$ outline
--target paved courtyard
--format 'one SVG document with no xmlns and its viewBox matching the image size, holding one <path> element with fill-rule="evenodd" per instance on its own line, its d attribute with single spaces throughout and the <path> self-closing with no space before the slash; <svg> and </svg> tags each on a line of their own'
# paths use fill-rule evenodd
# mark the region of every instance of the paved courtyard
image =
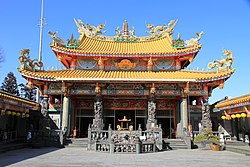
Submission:
<svg viewBox="0 0 250 167">
<path fill-rule="evenodd" d="M 141 154 L 137 155 L 133 154 L 113 154 L 101 153 L 92 151 L 88 151 L 84 148 L 75 148 L 69 147 L 63 149 L 49 148 L 33 149 L 29 148 L 12 151 L 0 154 L 0 166 L 11 166 L 36 167 L 69 166 L 73 167 L 77 166 L 92 167 L 114 167 L 112 166 L 121 167 L 131 167 L 135 166 L 140 167 L 162 167 L 169 166 L 174 167 L 178 166 L 187 167 L 210 167 L 208 166 L 220 167 L 225 166 L 238 167 L 236 166 L 245 167 L 250 166 L 250 157 L 245 155 L 226 151 L 195 150 L 175 150 L 156 153 Z"/>
</svg>

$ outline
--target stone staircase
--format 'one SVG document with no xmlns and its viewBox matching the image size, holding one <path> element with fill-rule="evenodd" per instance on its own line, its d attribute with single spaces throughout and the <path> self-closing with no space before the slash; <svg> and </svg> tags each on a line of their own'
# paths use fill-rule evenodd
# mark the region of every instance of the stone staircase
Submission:
<svg viewBox="0 0 250 167">
<path fill-rule="evenodd" d="M 65 147 L 76 147 L 87 148 L 88 144 L 88 138 L 69 138 L 67 141 L 67 145 L 66 143 Z"/>
<path fill-rule="evenodd" d="M 181 139 L 164 139 L 165 143 L 169 146 L 174 150 L 181 149 L 188 149 L 188 147 L 185 142 Z"/>
<path fill-rule="evenodd" d="M 245 143 L 240 141 L 226 141 L 226 150 L 229 151 L 237 153 L 244 154 L 248 156 L 250 156 L 250 147 L 249 143 Z"/>
</svg>

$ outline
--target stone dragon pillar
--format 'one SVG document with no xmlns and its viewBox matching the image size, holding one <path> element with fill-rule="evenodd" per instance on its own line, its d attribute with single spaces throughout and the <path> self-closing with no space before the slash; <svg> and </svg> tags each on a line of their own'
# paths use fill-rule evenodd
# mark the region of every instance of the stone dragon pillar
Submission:
<svg viewBox="0 0 250 167">
<path fill-rule="evenodd" d="M 104 128 L 103 117 L 102 119 L 103 115 L 103 109 L 102 100 L 100 98 L 96 98 L 98 99 L 94 102 L 94 115 L 95 113 L 94 117 L 93 122 L 91 129 L 94 130 L 102 130 Z"/>
<path fill-rule="evenodd" d="M 146 127 L 148 131 L 149 130 L 156 128 L 154 127 L 157 127 L 157 120 L 155 119 L 156 109 L 156 104 L 153 99 L 150 99 L 148 102 L 148 116 L 147 123 Z"/>
<path fill-rule="evenodd" d="M 206 98 L 202 98 L 201 102 L 202 106 L 202 116 L 201 125 L 202 129 L 212 129 L 212 124 L 210 116 L 210 107 L 208 101 L 208 99 Z"/>
</svg>

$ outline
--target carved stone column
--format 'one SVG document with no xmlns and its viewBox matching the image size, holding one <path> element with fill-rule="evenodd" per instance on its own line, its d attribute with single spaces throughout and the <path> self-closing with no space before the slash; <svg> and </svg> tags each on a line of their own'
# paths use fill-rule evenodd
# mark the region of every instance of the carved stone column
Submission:
<svg viewBox="0 0 250 167">
<path fill-rule="evenodd" d="M 148 115 L 147 124 L 146 126 L 147 130 L 150 130 L 155 128 L 158 127 L 157 122 L 156 118 L 155 120 L 156 108 L 156 104 L 154 100 L 155 99 L 150 99 L 148 102 Z"/>
<path fill-rule="evenodd" d="M 68 129 L 68 125 L 69 111 L 69 100 L 70 100 L 69 96 L 64 96 L 63 101 L 63 106 L 62 121 L 62 126 L 63 134 L 64 134 L 66 133 Z"/>
<path fill-rule="evenodd" d="M 94 102 L 94 111 L 95 117 L 94 115 L 93 123 L 91 128 L 93 129 L 91 130 L 102 130 L 104 126 L 103 119 L 102 120 L 103 112 L 103 107 L 101 98 L 97 98 L 96 102 Z"/>
<path fill-rule="evenodd" d="M 210 116 L 210 107 L 208 101 L 208 99 L 206 98 L 202 98 L 201 102 L 202 106 L 202 116 L 201 125 L 202 129 L 212 129 L 212 124 Z"/>
<path fill-rule="evenodd" d="M 188 123 L 188 117 L 187 102 L 187 98 L 186 96 L 182 96 L 182 98 L 180 102 L 180 123 L 177 124 L 177 137 L 183 137 L 184 134 L 183 131 L 185 128 L 187 131 Z"/>
</svg>

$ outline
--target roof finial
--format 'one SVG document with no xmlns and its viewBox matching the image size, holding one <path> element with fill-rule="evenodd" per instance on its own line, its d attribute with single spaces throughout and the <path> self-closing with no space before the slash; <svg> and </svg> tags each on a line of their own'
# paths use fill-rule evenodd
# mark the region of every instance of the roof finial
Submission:
<svg viewBox="0 0 250 167">
<path fill-rule="evenodd" d="M 124 20 L 123 29 L 124 33 L 123 31 L 123 35 L 128 35 L 128 25 L 127 20 Z"/>
</svg>

